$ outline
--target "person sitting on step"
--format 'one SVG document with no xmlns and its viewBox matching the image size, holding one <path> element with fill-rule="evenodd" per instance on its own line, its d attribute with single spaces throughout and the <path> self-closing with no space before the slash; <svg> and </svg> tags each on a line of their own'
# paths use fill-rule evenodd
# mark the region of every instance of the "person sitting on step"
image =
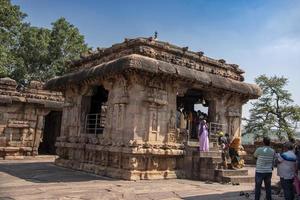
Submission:
<svg viewBox="0 0 300 200">
<path fill-rule="evenodd" d="M 229 153 L 231 160 L 231 165 L 232 169 L 239 169 L 244 167 L 244 160 L 240 158 L 239 152 L 241 149 L 241 142 L 240 138 L 236 137 L 236 139 L 235 137 L 231 143 L 230 142 L 229 149 Z"/>
</svg>

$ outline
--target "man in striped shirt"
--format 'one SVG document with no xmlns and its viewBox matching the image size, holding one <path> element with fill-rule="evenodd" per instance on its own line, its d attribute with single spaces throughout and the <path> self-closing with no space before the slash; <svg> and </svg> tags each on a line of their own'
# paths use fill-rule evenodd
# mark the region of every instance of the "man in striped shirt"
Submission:
<svg viewBox="0 0 300 200">
<path fill-rule="evenodd" d="M 266 198 L 267 200 L 271 200 L 272 199 L 271 190 L 271 183 L 272 173 L 274 162 L 275 156 L 275 152 L 270 146 L 270 138 L 264 136 L 263 140 L 264 146 L 262 147 L 257 148 L 253 156 L 257 159 L 256 164 L 255 186 L 255 200 L 259 200 L 260 198 L 262 182 L 264 181 L 265 188 L 266 192 Z"/>
</svg>

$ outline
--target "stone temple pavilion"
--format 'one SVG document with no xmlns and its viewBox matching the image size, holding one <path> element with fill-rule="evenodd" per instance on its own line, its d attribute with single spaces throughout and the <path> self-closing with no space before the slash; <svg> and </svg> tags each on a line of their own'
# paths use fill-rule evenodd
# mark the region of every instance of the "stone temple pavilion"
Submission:
<svg viewBox="0 0 300 200">
<path fill-rule="evenodd" d="M 47 82 L 45 89 L 63 92 L 65 99 L 65 105 L 63 109 L 61 133 L 56 143 L 58 157 L 55 161 L 57 165 L 102 175 L 130 180 L 145 179 L 184 178 L 192 178 L 220 180 L 220 176 L 226 179 L 226 173 L 217 168 L 220 157 L 213 135 L 220 130 L 229 134 L 231 138 L 241 137 L 241 122 L 242 106 L 250 99 L 257 99 L 262 93 L 258 86 L 244 82 L 244 71 L 235 64 L 229 64 L 223 59 L 217 60 L 204 56 L 203 52 L 190 52 L 187 47 L 180 47 L 150 38 L 126 39 L 122 43 L 113 45 L 109 48 L 101 49 L 82 55 L 80 59 L 70 63 L 71 72 L 63 76 L 54 78 Z M 211 152 L 197 152 L 197 121 L 200 118 L 208 121 L 212 139 L 211 146 Z M 243 170 L 240 175 L 248 175 Z"/>
</svg>

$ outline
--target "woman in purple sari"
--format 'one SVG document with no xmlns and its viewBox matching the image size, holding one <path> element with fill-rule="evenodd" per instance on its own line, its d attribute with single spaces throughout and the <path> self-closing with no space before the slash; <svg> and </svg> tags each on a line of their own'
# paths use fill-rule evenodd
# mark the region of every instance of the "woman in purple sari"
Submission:
<svg viewBox="0 0 300 200">
<path fill-rule="evenodd" d="M 206 152 L 209 151 L 209 139 L 208 126 L 206 122 L 206 120 L 204 120 L 200 123 L 199 128 L 199 150 L 202 151 Z"/>
</svg>

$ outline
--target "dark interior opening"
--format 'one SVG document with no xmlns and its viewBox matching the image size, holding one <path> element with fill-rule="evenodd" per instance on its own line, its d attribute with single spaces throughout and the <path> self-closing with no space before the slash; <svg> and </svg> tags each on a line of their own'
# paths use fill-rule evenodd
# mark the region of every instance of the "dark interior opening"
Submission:
<svg viewBox="0 0 300 200">
<path fill-rule="evenodd" d="M 191 89 L 189 89 L 185 94 L 184 96 L 177 96 L 177 117 L 178 115 L 177 126 L 181 129 L 186 129 L 189 138 L 192 139 L 197 139 L 198 137 L 198 132 L 197 132 L 199 125 L 202 120 L 206 120 L 208 123 L 208 112 L 209 102 L 204 98 L 203 91 Z"/>
<path fill-rule="evenodd" d="M 108 91 L 102 86 L 98 86 L 94 88 L 93 95 L 91 98 L 91 105 L 89 114 L 99 114 L 101 113 L 101 109 L 102 105 L 106 103 L 108 98 Z"/>
<path fill-rule="evenodd" d="M 86 118 L 86 133 L 91 134 L 102 134 L 104 129 L 106 117 L 107 109 L 108 91 L 102 86 L 98 86 L 93 89 L 93 94 L 91 97 L 90 109 L 88 114 Z"/>
<path fill-rule="evenodd" d="M 55 144 L 56 138 L 60 135 L 61 125 L 62 112 L 60 111 L 52 111 L 47 115 L 45 116 L 44 127 L 43 135 L 42 137 L 42 141 L 39 146 L 38 152 L 40 153 L 38 154 L 44 154 L 55 155 L 56 153 L 56 149 Z"/>
</svg>

